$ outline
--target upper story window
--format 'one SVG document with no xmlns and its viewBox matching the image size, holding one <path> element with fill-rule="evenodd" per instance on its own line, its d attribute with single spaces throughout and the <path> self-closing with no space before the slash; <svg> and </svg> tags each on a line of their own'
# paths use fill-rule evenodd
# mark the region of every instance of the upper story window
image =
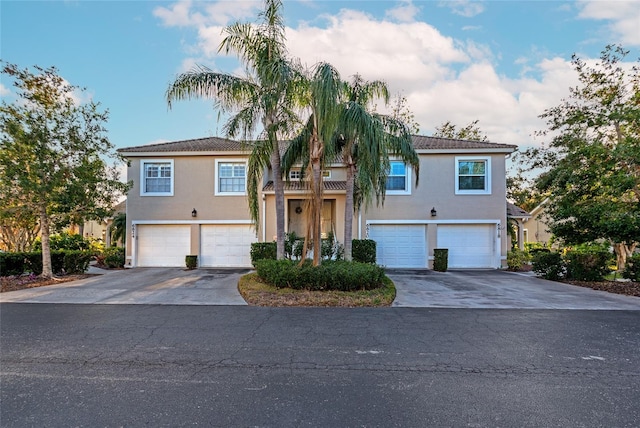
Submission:
<svg viewBox="0 0 640 428">
<path fill-rule="evenodd" d="M 246 161 L 242 160 L 216 160 L 216 172 L 215 195 L 242 195 L 246 193 Z"/>
<path fill-rule="evenodd" d="M 301 170 L 299 169 L 291 169 L 289 173 L 289 179 L 292 180 L 300 180 L 301 178 Z M 326 169 L 322 171 L 322 174 L 323 178 L 331 178 L 331 170 L 327 169 Z"/>
<path fill-rule="evenodd" d="M 143 160 L 141 163 L 141 196 L 172 196 L 174 187 L 174 165 L 173 160 Z"/>
<path fill-rule="evenodd" d="M 410 169 L 403 161 L 391 161 L 386 183 L 386 194 L 411 194 L 410 181 Z"/>
<path fill-rule="evenodd" d="M 456 194 L 491 194 L 491 184 L 490 180 L 491 174 L 491 168 L 490 157 L 478 157 L 470 158 L 456 157 Z"/>
</svg>

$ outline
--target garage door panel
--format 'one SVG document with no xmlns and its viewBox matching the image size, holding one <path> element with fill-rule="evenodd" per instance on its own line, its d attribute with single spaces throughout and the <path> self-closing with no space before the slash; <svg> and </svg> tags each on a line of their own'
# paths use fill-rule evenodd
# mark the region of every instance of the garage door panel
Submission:
<svg viewBox="0 0 640 428">
<path fill-rule="evenodd" d="M 447 248 L 449 256 L 448 266 L 452 268 L 484 268 L 495 267 L 494 257 L 495 251 L 494 231 L 495 227 L 492 225 L 439 225 L 437 232 L 437 248 Z"/>
<path fill-rule="evenodd" d="M 201 227 L 201 248 L 200 265 L 204 267 L 251 267 L 250 255 L 251 243 L 257 242 L 254 230 L 248 225 L 207 225 Z"/>
<path fill-rule="evenodd" d="M 421 268 L 426 267 L 426 250 L 425 225 L 370 225 L 369 238 L 375 240 L 377 252 L 376 256 L 378 264 L 389 267 L 400 268 Z"/>
<path fill-rule="evenodd" d="M 185 256 L 190 254 L 190 227 L 183 225 L 137 225 L 137 265 L 143 267 L 177 267 L 184 266 L 185 262 Z"/>
</svg>

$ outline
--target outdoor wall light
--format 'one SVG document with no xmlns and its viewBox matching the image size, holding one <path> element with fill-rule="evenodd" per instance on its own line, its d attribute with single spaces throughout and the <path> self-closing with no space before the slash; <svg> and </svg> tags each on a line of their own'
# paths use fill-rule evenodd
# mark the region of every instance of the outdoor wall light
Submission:
<svg viewBox="0 0 640 428">
<path fill-rule="evenodd" d="M 437 212 L 434 206 L 431 210 L 431 216 L 434 217 L 437 215 Z"/>
<path fill-rule="evenodd" d="M 197 210 L 194 208 L 191 213 L 192 217 L 195 217 L 193 218 L 197 217 Z"/>
</svg>

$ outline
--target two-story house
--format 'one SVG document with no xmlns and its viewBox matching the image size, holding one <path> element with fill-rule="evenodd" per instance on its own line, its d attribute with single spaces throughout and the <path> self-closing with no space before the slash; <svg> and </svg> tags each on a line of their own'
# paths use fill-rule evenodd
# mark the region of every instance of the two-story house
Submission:
<svg viewBox="0 0 640 428">
<path fill-rule="evenodd" d="M 274 190 L 269 171 L 265 171 L 261 196 L 260 222 L 255 229 L 251 224 L 246 193 L 246 176 L 249 153 L 241 143 L 217 137 L 124 148 L 118 151 L 129 160 L 128 177 L 134 184 L 128 195 L 127 216 L 129 235 L 127 242 L 127 267 L 159 266 L 184 266 L 185 254 L 198 255 L 201 267 L 250 267 L 249 251 L 251 242 L 275 240 L 276 231 Z M 400 161 L 392 161 L 384 206 L 371 206 L 354 215 L 353 238 L 371 238 L 377 242 L 377 262 L 388 267 L 427 268 L 432 266 L 434 248 L 448 248 L 450 268 L 499 268 L 505 264 L 509 238 L 506 232 L 506 198 L 505 160 L 517 147 L 512 145 L 419 136 L 414 136 L 414 146 L 420 158 L 420 181 L 416 187 L 412 169 Z M 332 231 L 339 242 L 343 242 L 346 169 L 340 164 L 333 164 L 324 171 L 324 205 L 322 219 L 323 232 Z M 305 226 L 304 203 L 305 191 L 299 180 L 300 171 L 293 169 L 285 188 L 285 229 L 304 236 Z"/>
</svg>

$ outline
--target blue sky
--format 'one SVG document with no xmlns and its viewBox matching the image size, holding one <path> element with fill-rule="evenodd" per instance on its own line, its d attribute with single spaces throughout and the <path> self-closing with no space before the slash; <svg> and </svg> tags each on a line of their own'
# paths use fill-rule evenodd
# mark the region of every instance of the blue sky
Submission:
<svg viewBox="0 0 640 428">
<path fill-rule="evenodd" d="M 545 126 L 537 116 L 545 109 L 558 104 L 576 79 L 569 62 L 573 52 L 587 60 L 596 58 L 607 43 L 620 43 L 631 51 L 628 60 L 638 59 L 640 43 L 640 1 L 366 1 L 284 0 L 284 9 L 289 52 L 310 66 L 320 60 L 334 64 L 344 78 L 359 72 L 366 80 L 385 79 L 393 93 L 403 93 L 421 128 L 421 133 L 427 135 L 446 120 L 462 126 L 476 119 L 492 141 L 526 146 L 541 143 L 531 135 Z M 24 67 L 33 65 L 58 67 L 60 75 L 72 84 L 87 88 L 87 94 L 110 111 L 109 136 L 116 148 L 222 134 L 222 125 L 211 101 L 180 101 L 169 111 L 164 98 L 166 88 L 176 75 L 199 63 L 227 73 L 242 73 L 234 59 L 216 54 L 223 27 L 234 21 L 255 21 L 261 1 L 19 1 L 3 0 L 0 4 L 1 33 L 0 58 Z M 3 100 L 13 100 L 11 83 L 3 75 L 0 90 Z"/>
</svg>

